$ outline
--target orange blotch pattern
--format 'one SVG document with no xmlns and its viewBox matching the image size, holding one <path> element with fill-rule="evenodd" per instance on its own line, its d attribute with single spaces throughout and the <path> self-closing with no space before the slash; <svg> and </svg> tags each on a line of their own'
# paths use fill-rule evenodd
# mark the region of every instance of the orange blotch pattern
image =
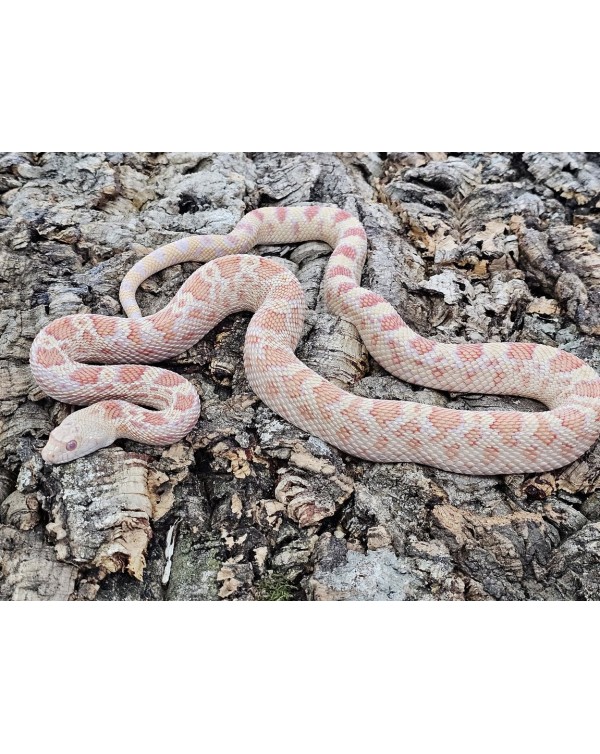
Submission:
<svg viewBox="0 0 600 754">
<path fill-rule="evenodd" d="M 481 345 L 473 344 L 468 344 L 466 345 L 457 345 L 456 350 L 459 357 L 463 362 L 470 362 L 479 360 L 483 354 L 483 348 Z"/>
<path fill-rule="evenodd" d="M 144 422 L 156 426 L 160 426 L 166 424 L 166 419 L 158 413 L 154 413 L 148 412 L 144 418 Z"/>
<path fill-rule="evenodd" d="M 486 446 L 483 450 L 483 455 L 485 463 L 490 463 L 494 462 L 497 458 L 500 452 L 499 448 L 491 446 Z"/>
<path fill-rule="evenodd" d="M 338 428 L 337 432 L 340 439 L 343 443 L 348 444 L 352 438 L 352 435 L 348 428 L 344 426 Z"/>
<path fill-rule="evenodd" d="M 355 404 L 348 407 L 342 408 L 339 413 L 344 417 L 346 424 L 364 435 L 370 435 L 370 427 L 356 409 Z"/>
<path fill-rule="evenodd" d="M 367 308 L 375 306 L 384 300 L 378 295 L 374 293 L 369 292 L 361 296 L 359 300 L 359 304 L 361 308 Z"/>
<path fill-rule="evenodd" d="M 447 459 L 453 460 L 460 456 L 463 451 L 463 449 L 459 443 L 453 442 L 448 443 L 446 440 L 444 443 L 444 454 Z"/>
<path fill-rule="evenodd" d="M 70 376 L 73 381 L 81 385 L 88 385 L 95 384 L 99 381 L 101 368 L 97 367 L 93 367 L 81 367 L 73 371 Z"/>
<path fill-rule="evenodd" d="M 314 421 L 315 417 L 312 411 L 309 406 L 303 405 L 298 408 L 298 413 L 307 421 Z"/>
<path fill-rule="evenodd" d="M 533 434 L 534 437 L 541 443 L 548 446 L 552 446 L 556 441 L 558 439 L 555 433 L 547 429 L 545 430 L 540 427 L 539 426 Z"/>
<path fill-rule="evenodd" d="M 500 435 L 502 443 L 507 446 L 515 447 L 518 443 L 515 435 L 523 429 L 523 419 L 518 413 L 512 412 L 490 412 L 493 417 L 490 427 Z"/>
<path fill-rule="evenodd" d="M 140 379 L 146 371 L 146 367 L 134 365 L 126 366 L 120 367 L 119 372 L 119 380 L 124 383 L 128 384 L 133 383 L 140 380 Z"/>
<path fill-rule="evenodd" d="M 394 413 L 387 404 L 381 403 L 375 403 L 370 407 L 369 413 L 374 419 L 376 423 L 380 428 L 385 429 L 387 428 L 388 423 L 394 419 Z"/>
<path fill-rule="evenodd" d="M 557 354 L 550 362 L 550 368 L 553 373 L 561 373 L 573 371 L 581 367 L 583 363 L 577 357 L 573 355 L 557 349 Z"/>
<path fill-rule="evenodd" d="M 327 273 L 330 277 L 339 276 L 349 277 L 353 277 L 353 273 L 350 269 L 340 265 L 336 265 L 338 266 L 328 267 Z"/>
<path fill-rule="evenodd" d="M 60 366 L 65 363 L 65 359 L 58 349 L 52 348 L 48 349 L 44 348 L 39 348 L 37 352 L 37 361 L 41 366 L 49 368 L 55 366 Z"/>
<path fill-rule="evenodd" d="M 432 407 L 429 414 L 428 419 L 431 425 L 436 429 L 443 432 L 454 429 L 461 426 L 464 423 L 458 411 L 450 409 L 445 409 L 436 407 Z"/>
<path fill-rule="evenodd" d="M 533 357 L 533 354 L 537 347 L 535 344 L 525 343 L 511 343 L 507 350 L 507 356 L 509 359 L 520 360 L 524 361 L 529 360 Z"/>
<path fill-rule="evenodd" d="M 348 212 L 341 210 L 340 210 L 335 214 L 334 219 L 335 224 L 342 222 L 351 218 L 352 217 Z"/>
<path fill-rule="evenodd" d="M 420 337 L 416 337 L 409 342 L 409 347 L 420 355 L 424 355 L 430 352 L 436 348 L 436 344 L 424 338 Z"/>
<path fill-rule="evenodd" d="M 403 327 L 404 323 L 398 315 L 386 315 L 380 319 L 380 325 L 382 331 L 389 331 L 399 329 Z"/>
<path fill-rule="evenodd" d="M 354 283 L 347 282 L 343 282 L 338 285 L 336 292 L 339 296 L 343 296 L 343 295 L 358 286 Z"/>
<path fill-rule="evenodd" d="M 266 345 L 263 350 L 266 359 L 270 367 L 286 367 L 295 361 L 295 358 L 289 349 L 273 346 Z"/>
<path fill-rule="evenodd" d="M 226 257 L 219 261 L 219 271 L 222 277 L 226 279 L 230 279 L 239 276 L 240 272 L 240 266 L 237 258 L 233 257 Z M 204 293 L 204 298 L 199 299 L 205 302 L 206 296 Z M 200 295 L 203 295 L 200 288 Z"/>
<path fill-rule="evenodd" d="M 65 317 L 57 320 L 49 324 L 46 329 L 46 333 L 51 335 L 58 340 L 67 340 L 76 336 L 77 334 L 77 330 L 70 319 Z"/>
<path fill-rule="evenodd" d="M 383 451 L 386 450 L 389 444 L 389 440 L 387 437 L 383 436 L 379 438 L 378 438 L 374 445 L 374 448 L 379 451 Z"/>
<path fill-rule="evenodd" d="M 482 434 L 480 430 L 475 428 L 472 428 L 465 433 L 464 437 L 468 444 L 473 447 L 477 447 L 482 439 Z"/>
<path fill-rule="evenodd" d="M 193 396 L 189 395 L 184 395 L 178 394 L 175 403 L 175 409 L 180 410 L 185 410 L 189 409 L 193 407 L 195 403 Z"/>
<path fill-rule="evenodd" d="M 325 382 L 323 382 L 316 386 L 312 391 L 318 408 L 326 420 L 329 420 L 333 418 L 333 414 L 331 410 L 332 405 L 339 402 L 340 399 L 336 391 L 332 386 Z"/>
<path fill-rule="evenodd" d="M 408 421 L 402 424 L 402 426 L 396 430 L 395 429 L 395 433 L 398 437 L 402 437 L 408 434 L 417 434 L 421 432 L 422 426 L 422 421 L 416 418 L 413 418 Z"/>
<path fill-rule="evenodd" d="M 366 239 L 366 235 L 365 231 L 361 228 L 350 228 L 343 233 L 342 238 L 345 238 L 354 236 Z"/>
<path fill-rule="evenodd" d="M 578 383 L 575 387 L 573 392 L 577 395 L 592 398 L 600 398 L 600 382 L 596 381 L 592 382 L 586 381 L 584 382 Z"/>
<path fill-rule="evenodd" d="M 342 246 L 336 247 L 335 252 L 336 256 L 338 254 L 342 255 L 351 260 L 355 260 L 357 255 L 357 251 L 352 246 L 344 245 Z"/>
<path fill-rule="evenodd" d="M 539 461 L 539 450 L 534 447 L 529 447 L 524 449 L 523 454 L 532 464 L 537 464 Z"/>
<path fill-rule="evenodd" d="M 165 370 L 158 378 L 154 380 L 154 384 L 157 385 L 168 387 L 176 386 L 181 382 L 181 378 L 176 374 L 172 372 Z"/>
<path fill-rule="evenodd" d="M 120 404 L 114 401 L 106 401 L 102 407 L 106 415 L 110 419 L 115 419 L 122 418 L 125 414 L 124 410 Z"/>
<path fill-rule="evenodd" d="M 282 312 L 270 311 L 267 316 L 262 319 L 262 327 L 276 333 L 280 334 L 285 333 L 288 329 L 288 318 L 286 314 Z"/>
<path fill-rule="evenodd" d="M 127 335 L 127 340 L 139 347 L 142 347 L 143 339 L 138 328 L 132 327 Z"/>
<path fill-rule="evenodd" d="M 162 333 L 167 339 L 170 337 L 175 335 L 175 331 L 177 326 L 177 322 L 176 318 L 161 316 L 152 321 L 155 329 Z M 139 342 L 134 335 L 131 339 L 135 342 Z"/>
<path fill-rule="evenodd" d="M 581 412 L 575 409 L 565 409 L 565 410 L 558 412 L 560 421 L 563 426 L 576 434 L 581 433 L 585 425 L 585 415 Z"/>
<path fill-rule="evenodd" d="M 99 336 L 114 336 L 118 329 L 118 320 L 114 317 L 106 317 L 98 315 L 92 315 L 91 321 L 94 329 Z"/>
</svg>

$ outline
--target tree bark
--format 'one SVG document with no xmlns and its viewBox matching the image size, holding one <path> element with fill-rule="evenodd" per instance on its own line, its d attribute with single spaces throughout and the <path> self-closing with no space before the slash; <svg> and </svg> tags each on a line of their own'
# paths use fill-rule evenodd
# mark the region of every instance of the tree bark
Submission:
<svg viewBox="0 0 600 754">
<path fill-rule="evenodd" d="M 312 202 L 335 204 L 361 218 L 370 242 L 362 284 L 385 297 L 418 333 L 446 342 L 529 341 L 561 347 L 600 369 L 600 154 L 586 153 L 163 154 L 159 153 L 2 154 L 0 167 L 0 599 L 75 600 L 243 599 L 344 600 L 594 600 L 600 598 L 600 445 L 566 468 L 547 473 L 496 477 L 463 476 L 413 464 L 374 464 L 350 457 L 288 424 L 255 398 L 245 378 L 241 355 L 248 314 L 228 317 L 201 342 L 165 366 L 190 378 L 203 400 L 199 425 L 183 441 L 164 449 L 123 442 L 63 466 L 45 466 L 39 452 L 51 431 L 71 410 L 44 395 L 33 380 L 27 362 L 33 336 L 51 320 L 77 311 L 122 316 L 117 294 L 121 279 L 142 253 L 188 234 L 228 233 L 246 212 L 257 207 Z M 329 380 L 361 396 L 419 401 L 452 408 L 542 410 L 534 400 L 450 394 L 404 384 L 383 371 L 368 355 L 354 328 L 325 311 L 320 284 L 330 249 L 319 241 L 292 246 L 259 248 L 258 253 L 280 257 L 304 285 L 309 312 L 297 356 Z M 165 306 L 196 265 L 186 264 L 167 269 L 145 283 L 137 295 L 144 314 Z"/>
</svg>

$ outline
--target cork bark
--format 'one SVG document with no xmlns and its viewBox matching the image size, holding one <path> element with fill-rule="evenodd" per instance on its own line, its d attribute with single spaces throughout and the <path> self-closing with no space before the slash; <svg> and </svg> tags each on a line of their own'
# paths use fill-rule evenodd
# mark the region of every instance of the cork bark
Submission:
<svg viewBox="0 0 600 754">
<path fill-rule="evenodd" d="M 122 277 L 144 252 L 187 234 L 228 233 L 247 211 L 262 206 L 331 203 L 357 215 L 366 227 L 370 246 L 362 284 L 387 298 L 417 332 L 444 342 L 529 341 L 562 347 L 600 370 L 600 153 L 271 153 L 219 154 L 105 153 L 93 154 L 1 154 L 0 161 L 0 599 L 75 600 L 232 600 L 594 600 L 600 598 L 600 445 L 569 466 L 549 473 L 490 477 L 463 476 L 413 464 L 375 464 L 350 457 L 288 424 L 255 397 L 245 378 L 241 356 L 248 314 L 226 318 L 200 343 L 165 365 L 191 379 L 203 400 L 199 425 L 174 447 L 154 448 L 125 441 L 64 466 L 45 466 L 39 452 L 49 433 L 71 410 L 44 395 L 32 379 L 27 360 L 33 336 L 50 320 L 80 311 L 122 316 L 117 292 Z M 303 284 L 309 309 L 298 357 L 328 379 L 361 396 L 412 400 L 456 408 L 542 410 L 533 400 L 442 393 L 402 383 L 375 365 L 352 327 L 324 309 L 320 282 L 330 249 L 323 242 L 257 249 L 259 253 L 282 258 Z M 188 264 L 168 269 L 144 283 L 137 297 L 145 314 L 165 306 L 196 265 Z"/>
</svg>

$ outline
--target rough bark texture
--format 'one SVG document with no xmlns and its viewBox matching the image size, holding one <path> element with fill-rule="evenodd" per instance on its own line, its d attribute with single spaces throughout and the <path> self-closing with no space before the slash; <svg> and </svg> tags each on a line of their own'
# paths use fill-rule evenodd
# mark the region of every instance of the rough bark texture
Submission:
<svg viewBox="0 0 600 754">
<path fill-rule="evenodd" d="M 371 247 L 362 283 L 386 297 L 418 332 L 447 342 L 530 341 L 563 347 L 600 369 L 600 155 L 591 153 L 171 154 L 2 154 L 0 168 L 0 599 L 85 599 L 542 600 L 600 599 L 600 446 L 567 468 L 535 476 L 466 477 L 411 464 L 372 464 L 349 457 L 283 421 L 255 398 L 244 376 L 241 353 L 248 314 L 227 318 L 203 341 L 168 365 L 194 382 L 204 402 L 199 426 L 178 445 L 158 450 L 126 441 L 65 466 L 45 467 L 38 452 L 50 431 L 70 409 L 44 396 L 32 381 L 27 358 L 33 337 L 49 320 L 78 311 L 120 315 L 118 284 L 141 253 L 187 234 L 228 233 L 245 212 L 257 207 L 312 202 L 332 203 L 357 215 L 365 225 Z M 403 384 L 373 364 L 352 327 L 325 312 L 319 287 L 329 248 L 320 242 L 261 249 L 260 253 L 283 257 L 304 286 L 310 311 L 298 356 L 327 378 L 363 396 L 401 398 L 472 410 L 495 407 L 541 410 L 532 400 L 446 394 Z M 138 297 L 146 314 L 163 307 L 194 268 L 191 264 L 168 269 L 143 285 Z"/>
</svg>

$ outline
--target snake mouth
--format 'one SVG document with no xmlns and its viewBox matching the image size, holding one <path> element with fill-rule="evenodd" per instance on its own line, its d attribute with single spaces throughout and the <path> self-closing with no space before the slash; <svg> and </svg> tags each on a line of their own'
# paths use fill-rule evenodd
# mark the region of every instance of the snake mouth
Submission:
<svg viewBox="0 0 600 754">
<path fill-rule="evenodd" d="M 57 465 L 65 463 L 74 459 L 66 457 L 65 458 L 64 449 L 50 437 L 47 443 L 41 451 L 41 456 L 44 461 L 45 462 L 52 465 Z"/>
</svg>

